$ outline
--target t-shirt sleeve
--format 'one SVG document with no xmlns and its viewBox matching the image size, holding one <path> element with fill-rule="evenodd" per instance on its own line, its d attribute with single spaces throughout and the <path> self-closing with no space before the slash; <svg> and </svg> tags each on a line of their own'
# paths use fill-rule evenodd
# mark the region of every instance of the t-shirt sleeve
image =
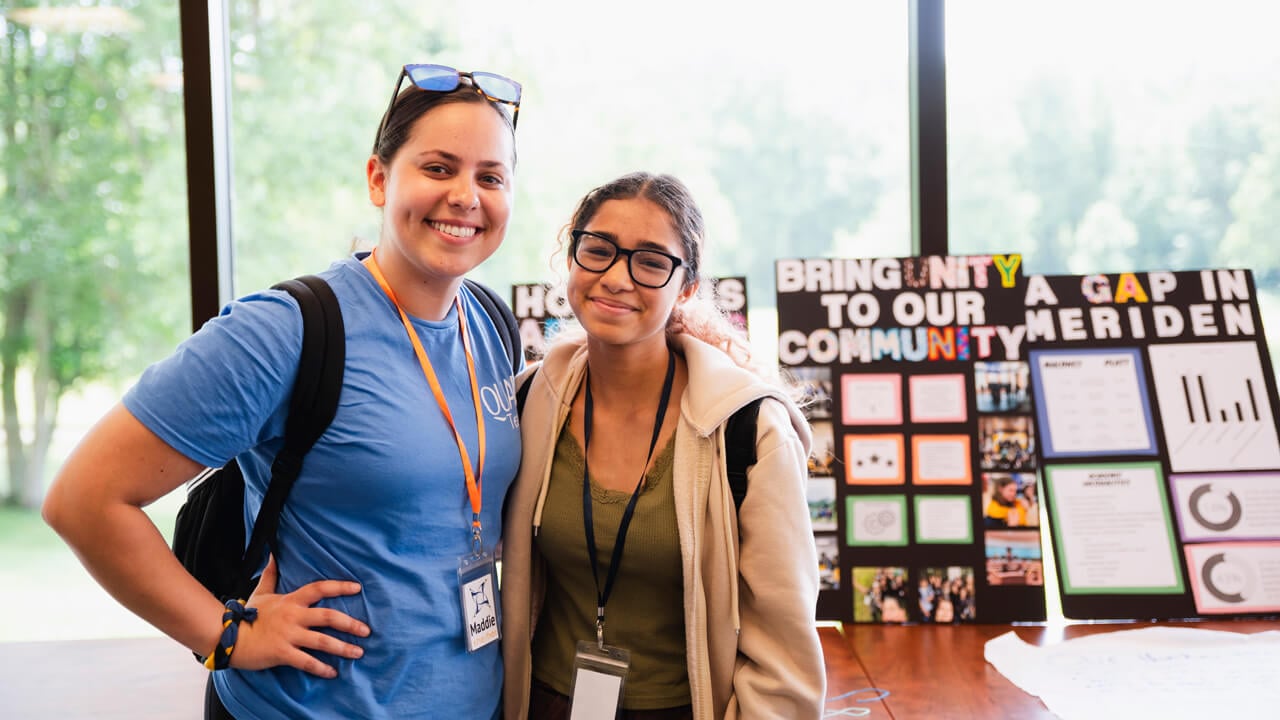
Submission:
<svg viewBox="0 0 1280 720">
<path fill-rule="evenodd" d="M 243 298 L 227 305 L 220 314 L 182 343 L 172 355 L 146 368 L 138 382 L 124 395 L 123 404 L 138 420 L 178 452 L 208 467 L 218 467 L 247 449 L 283 433 L 288 401 L 296 375 L 302 337 L 301 315 L 295 300 L 283 291 L 270 290 Z"/>
</svg>

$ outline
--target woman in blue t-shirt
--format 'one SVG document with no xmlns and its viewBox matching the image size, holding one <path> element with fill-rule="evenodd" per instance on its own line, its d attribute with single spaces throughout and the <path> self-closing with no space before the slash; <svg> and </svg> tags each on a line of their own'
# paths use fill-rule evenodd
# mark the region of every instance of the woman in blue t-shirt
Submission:
<svg viewBox="0 0 1280 720">
<path fill-rule="evenodd" d="M 512 369 L 497 326 L 462 279 L 499 248 L 507 229 L 514 188 L 514 132 L 521 86 L 500 76 L 433 65 L 407 65 L 400 76 L 365 169 L 369 198 L 384 214 L 376 250 L 341 260 L 319 274 L 333 289 L 345 319 L 345 373 L 336 417 L 307 456 L 282 512 L 273 555 L 251 597 L 223 604 L 184 569 L 141 508 L 210 468 L 236 458 L 245 476 L 245 517 L 255 517 L 281 443 L 302 345 L 302 321 L 296 300 L 280 289 L 259 292 L 232 302 L 166 359 L 153 365 L 82 441 L 57 474 L 43 507 L 46 519 L 70 544 L 96 579 L 121 603 L 203 658 L 214 671 L 206 703 L 206 717 L 267 718 L 488 718 L 497 715 L 503 673 L 489 597 L 490 566 L 474 562 L 477 548 L 490 554 L 501 532 L 500 505 L 519 463 L 519 430 L 513 407 Z"/>
</svg>

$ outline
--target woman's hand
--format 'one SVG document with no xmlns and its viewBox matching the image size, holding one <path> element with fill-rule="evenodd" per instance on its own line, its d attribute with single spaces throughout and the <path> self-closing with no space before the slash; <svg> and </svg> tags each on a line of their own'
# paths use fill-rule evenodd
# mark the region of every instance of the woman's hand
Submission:
<svg viewBox="0 0 1280 720">
<path fill-rule="evenodd" d="M 281 665 L 287 665 L 321 677 L 332 678 L 337 676 L 336 670 L 303 650 L 313 650 L 355 660 L 363 655 L 363 648 L 343 641 L 316 629 L 327 628 L 362 637 L 370 636 L 370 627 L 346 614 L 333 609 L 313 607 L 324 598 L 357 594 L 362 590 L 358 582 L 325 580 L 310 583 L 289 594 L 274 593 L 279 575 L 273 555 L 269 560 L 252 595 L 246 605 L 258 609 L 258 619 L 252 623 L 241 622 L 235 649 L 230 658 L 231 667 L 248 670 L 259 670 Z"/>
</svg>

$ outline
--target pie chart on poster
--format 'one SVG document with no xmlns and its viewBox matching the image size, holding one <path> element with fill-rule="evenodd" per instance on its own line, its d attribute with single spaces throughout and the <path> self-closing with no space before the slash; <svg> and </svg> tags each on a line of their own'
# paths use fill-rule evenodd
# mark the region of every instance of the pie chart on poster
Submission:
<svg viewBox="0 0 1280 720">
<path fill-rule="evenodd" d="M 1189 512 L 1196 522 L 1207 529 L 1222 532 L 1234 528 L 1240 521 L 1242 514 L 1241 504 L 1233 492 L 1213 493 L 1213 485 L 1206 483 L 1197 487 L 1190 495 L 1188 499 Z"/>
<path fill-rule="evenodd" d="M 1251 576 L 1247 569 L 1237 563 L 1233 563 L 1227 558 L 1225 553 L 1216 553 L 1208 558 L 1201 569 L 1201 579 L 1206 590 L 1222 603 L 1244 603 L 1252 588 Z"/>
</svg>

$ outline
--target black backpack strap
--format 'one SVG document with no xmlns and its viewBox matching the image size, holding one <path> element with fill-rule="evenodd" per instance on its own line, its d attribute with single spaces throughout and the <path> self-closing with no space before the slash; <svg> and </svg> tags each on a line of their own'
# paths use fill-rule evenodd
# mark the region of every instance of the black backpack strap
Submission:
<svg viewBox="0 0 1280 720">
<path fill-rule="evenodd" d="M 519 370 L 523 349 L 519 334 L 518 323 L 511 309 L 494 290 L 485 285 L 470 279 L 464 279 L 464 283 L 471 289 L 497 327 L 512 367 L 513 374 Z"/>
<path fill-rule="evenodd" d="M 747 492 L 747 471 L 757 462 L 756 449 L 756 432 L 759 409 L 763 398 L 757 399 L 735 411 L 726 422 L 725 439 L 728 480 L 736 511 L 740 508 Z"/>
<path fill-rule="evenodd" d="M 527 395 L 533 380 L 537 373 L 538 368 L 534 368 L 525 379 L 525 381 L 517 388 L 515 396 L 516 398 L 517 414 L 522 415 Z"/>
<path fill-rule="evenodd" d="M 345 360 L 345 330 L 339 303 L 330 286 L 319 277 L 308 275 L 280 283 L 274 287 L 288 291 L 299 303 L 303 321 L 303 338 L 297 377 L 293 388 L 283 444 L 272 465 L 270 482 L 253 528 L 251 537 L 241 565 L 239 598 L 246 598 L 268 543 L 275 549 L 279 517 L 286 499 L 301 470 L 304 457 L 327 428 L 336 414 L 343 379 Z"/>
</svg>

